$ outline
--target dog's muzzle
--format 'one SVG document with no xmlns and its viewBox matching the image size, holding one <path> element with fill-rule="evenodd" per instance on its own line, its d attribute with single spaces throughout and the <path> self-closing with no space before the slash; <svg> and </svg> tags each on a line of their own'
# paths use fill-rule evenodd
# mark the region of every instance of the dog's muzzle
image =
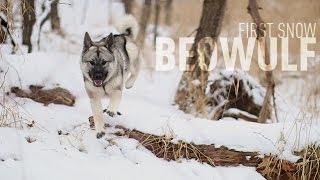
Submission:
<svg viewBox="0 0 320 180">
<path fill-rule="evenodd" d="M 94 73 L 92 78 L 93 82 L 93 84 L 97 87 L 101 87 L 103 84 L 104 78 L 105 80 L 106 75 L 105 75 L 102 73 Z"/>
</svg>

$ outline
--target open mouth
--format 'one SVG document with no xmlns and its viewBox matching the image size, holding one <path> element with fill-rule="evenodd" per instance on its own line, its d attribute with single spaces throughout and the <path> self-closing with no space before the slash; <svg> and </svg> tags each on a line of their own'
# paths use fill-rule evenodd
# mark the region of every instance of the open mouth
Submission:
<svg viewBox="0 0 320 180">
<path fill-rule="evenodd" d="M 98 87 L 102 86 L 103 82 L 102 80 L 93 80 L 94 85 Z"/>
</svg>

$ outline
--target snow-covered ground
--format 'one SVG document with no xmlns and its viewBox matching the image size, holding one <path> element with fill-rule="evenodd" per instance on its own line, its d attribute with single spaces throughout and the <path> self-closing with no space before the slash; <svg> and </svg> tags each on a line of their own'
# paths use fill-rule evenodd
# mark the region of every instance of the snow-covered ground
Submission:
<svg viewBox="0 0 320 180">
<path fill-rule="evenodd" d="M 172 105 L 173 99 L 181 73 L 177 70 L 166 72 L 156 72 L 143 69 L 133 89 L 125 90 L 119 110 L 123 115 L 112 118 L 105 115 L 105 122 L 114 125 L 106 130 L 107 134 L 104 139 L 96 139 L 94 130 L 90 129 L 88 119 L 91 114 L 89 100 L 85 91 L 79 64 L 83 35 L 86 30 L 97 38 L 116 30 L 108 25 L 108 1 L 100 0 L 93 0 L 88 3 L 76 0 L 70 5 L 60 5 L 61 19 L 67 37 L 63 38 L 44 30 L 41 42 L 41 51 L 29 54 L 10 55 L 5 52 L 6 46 L 2 49 L 0 68 L 4 71 L 0 74 L 1 82 L 5 76 L 3 92 L 9 91 L 10 87 L 17 86 L 27 89 L 30 84 L 43 85 L 47 88 L 59 86 L 67 89 L 76 96 L 76 102 L 73 107 L 51 104 L 46 106 L 28 99 L 11 96 L 7 99 L 8 107 L 12 106 L 19 115 L 18 119 L 25 119 L 24 123 L 35 122 L 34 127 L 21 129 L 9 128 L 0 128 L 0 180 L 42 180 L 73 179 L 77 180 L 98 179 L 104 180 L 141 179 L 195 179 L 199 180 L 264 179 L 261 175 L 256 172 L 254 168 L 241 166 L 237 167 L 214 167 L 191 160 L 182 160 L 178 162 L 168 162 L 158 158 L 144 148 L 135 140 L 124 137 L 117 137 L 111 133 L 117 131 L 113 126 L 118 125 L 148 133 L 172 136 L 175 140 L 182 140 L 199 144 L 213 144 L 217 146 L 223 145 L 237 150 L 248 151 L 256 151 L 262 154 L 277 154 L 282 158 L 294 161 L 298 158 L 292 154 L 293 150 L 298 150 L 311 143 L 318 143 L 320 139 L 320 126 L 315 122 L 312 126 L 304 121 L 295 120 L 299 113 L 299 108 L 288 103 L 285 98 L 289 95 L 284 88 L 279 90 L 279 100 L 281 122 L 270 124 L 260 124 L 226 118 L 220 121 L 215 121 L 197 118 L 183 113 L 177 107 Z M 114 18 L 124 12 L 120 3 L 113 2 Z M 80 18 L 85 5 L 87 7 L 85 19 Z M 104 100 L 103 106 L 107 107 L 108 100 Z"/>
</svg>

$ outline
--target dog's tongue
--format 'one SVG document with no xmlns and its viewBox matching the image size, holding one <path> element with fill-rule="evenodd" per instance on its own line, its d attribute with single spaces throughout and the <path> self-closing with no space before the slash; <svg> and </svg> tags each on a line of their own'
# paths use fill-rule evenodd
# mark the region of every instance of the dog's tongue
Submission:
<svg viewBox="0 0 320 180">
<path fill-rule="evenodd" d="M 94 84 L 97 86 L 101 86 L 103 82 L 102 80 L 94 80 Z"/>
</svg>

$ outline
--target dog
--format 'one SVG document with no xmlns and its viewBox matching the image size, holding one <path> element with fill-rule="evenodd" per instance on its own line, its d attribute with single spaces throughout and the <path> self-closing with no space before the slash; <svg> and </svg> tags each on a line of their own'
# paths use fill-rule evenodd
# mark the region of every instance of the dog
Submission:
<svg viewBox="0 0 320 180">
<path fill-rule="evenodd" d="M 119 105 L 121 100 L 123 88 L 124 84 L 127 89 L 132 88 L 137 78 L 140 68 L 141 52 L 135 41 L 138 31 L 138 25 L 136 19 L 131 15 L 126 15 L 116 27 L 120 34 L 113 35 L 112 33 L 98 41 L 92 41 L 88 33 L 85 33 L 83 43 L 83 48 L 80 65 L 84 80 L 85 88 L 90 100 L 90 101 L 96 133 L 96 137 L 99 139 L 105 135 L 103 117 L 103 112 L 101 100 L 104 96 L 110 96 L 110 101 L 107 110 L 107 114 L 112 117 L 117 115 Z"/>
</svg>

